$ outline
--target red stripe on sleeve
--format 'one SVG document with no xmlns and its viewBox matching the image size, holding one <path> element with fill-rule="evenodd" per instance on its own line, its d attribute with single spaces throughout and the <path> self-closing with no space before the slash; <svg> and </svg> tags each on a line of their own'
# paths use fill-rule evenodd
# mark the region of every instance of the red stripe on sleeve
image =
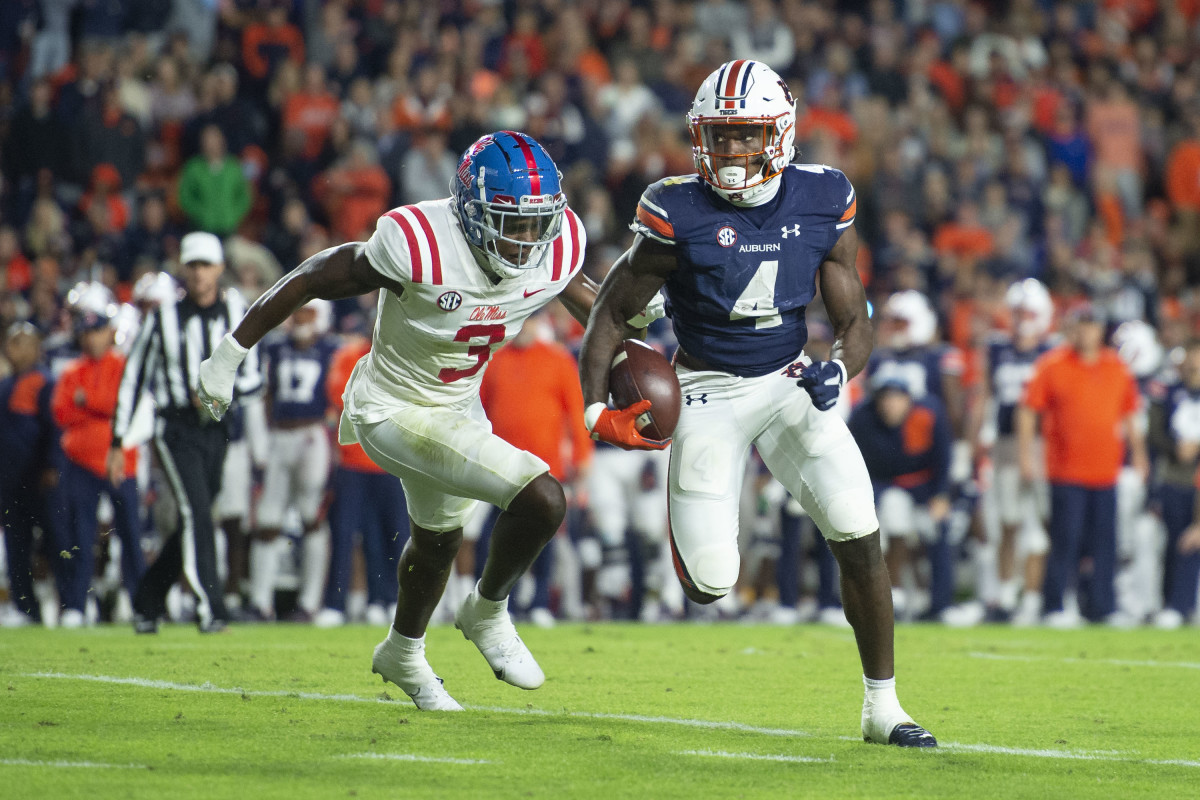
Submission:
<svg viewBox="0 0 1200 800">
<path fill-rule="evenodd" d="M 442 285 L 442 270 L 439 247 L 430 223 L 424 213 L 413 205 L 410 209 L 417 219 L 427 239 L 431 255 L 432 284 L 437 285 Z"/>
<path fill-rule="evenodd" d="M 412 282 L 417 283 L 422 283 L 422 262 L 419 248 L 414 229 L 408 219 L 398 209 L 389 212 L 385 215 L 396 221 L 405 235 L 410 254 L 410 259 L 412 271 Z"/>
<path fill-rule="evenodd" d="M 561 234 L 553 240 L 552 247 L 552 280 L 556 281 L 561 278 L 564 259 L 564 236 Z"/>
</svg>

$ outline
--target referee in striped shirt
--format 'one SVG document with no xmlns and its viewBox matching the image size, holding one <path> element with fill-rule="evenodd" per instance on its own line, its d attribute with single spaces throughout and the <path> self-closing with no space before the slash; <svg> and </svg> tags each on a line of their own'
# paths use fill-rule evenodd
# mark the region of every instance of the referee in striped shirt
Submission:
<svg viewBox="0 0 1200 800">
<path fill-rule="evenodd" d="M 124 475 L 122 443 L 129 430 L 134 411 L 142 392 L 152 391 L 157 409 L 153 446 L 178 509 L 178 527 L 165 541 L 160 555 L 144 574 L 133 599 L 135 630 L 140 633 L 157 633 L 158 620 L 165 615 L 166 594 L 182 570 L 197 599 L 198 628 L 204 633 L 223 630 L 228 619 L 218 574 L 212 506 L 219 489 L 227 443 L 227 425 L 212 420 L 199 403 L 196 390 L 199 365 L 238 323 L 246 311 L 244 299 L 235 291 L 223 291 L 218 284 L 225 265 L 221 241 L 211 233 L 193 232 L 182 238 L 180 260 L 186 292 L 164 301 L 147 315 L 129 354 L 122 377 L 113 425 L 113 439 L 107 462 L 110 478 Z M 262 383 L 254 348 L 239 371 L 236 387 L 241 396 L 259 391 Z"/>
</svg>

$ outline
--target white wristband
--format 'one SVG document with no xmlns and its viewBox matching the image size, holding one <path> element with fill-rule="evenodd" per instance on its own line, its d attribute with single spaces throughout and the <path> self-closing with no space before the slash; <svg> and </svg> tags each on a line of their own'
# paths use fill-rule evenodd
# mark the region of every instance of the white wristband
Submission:
<svg viewBox="0 0 1200 800">
<path fill-rule="evenodd" d="M 214 365 L 229 372 L 236 372 L 250 350 L 242 346 L 233 336 L 231 332 L 225 335 L 210 357 Z"/>
<path fill-rule="evenodd" d="M 836 358 L 831 361 L 838 366 L 841 374 L 841 386 L 845 386 L 848 382 L 848 372 L 843 362 L 839 359 Z"/>
<path fill-rule="evenodd" d="M 584 419 L 586 427 L 590 434 L 602 413 L 607 409 L 607 405 L 601 402 L 597 402 L 588 406 L 585 410 Z"/>
</svg>

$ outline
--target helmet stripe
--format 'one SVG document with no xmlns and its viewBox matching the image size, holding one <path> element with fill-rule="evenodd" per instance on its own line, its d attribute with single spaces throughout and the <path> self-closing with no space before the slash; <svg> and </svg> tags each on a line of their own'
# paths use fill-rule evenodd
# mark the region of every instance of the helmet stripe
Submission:
<svg viewBox="0 0 1200 800">
<path fill-rule="evenodd" d="M 409 220 L 403 214 L 401 209 L 396 209 L 388 212 L 386 216 L 392 219 L 398 224 L 405 236 L 410 256 L 412 275 L 412 282 L 418 284 L 422 282 L 423 272 L 421 255 L 414 228 Z"/>
<path fill-rule="evenodd" d="M 439 248 L 431 225 L 425 214 L 415 206 L 409 206 L 409 210 L 415 216 L 425 235 L 431 253 L 431 278 L 434 285 L 442 285 L 442 269 Z"/>
<path fill-rule="evenodd" d="M 724 89 L 722 95 L 727 98 L 733 98 L 741 71 L 747 60 L 742 59 L 733 62 L 726 76 Z M 726 99 L 725 108 L 730 109 L 734 108 L 734 101 L 731 99 Z"/>
<path fill-rule="evenodd" d="M 532 149 L 522 134 L 507 132 L 514 137 L 525 158 L 526 167 L 528 171 L 530 183 L 530 194 L 535 195 L 542 195 L 541 188 L 540 170 Z"/>
<path fill-rule="evenodd" d="M 750 79 L 752 71 L 749 64 L 743 72 L 739 91 L 741 95 L 740 105 L 741 109 L 746 107 L 746 100 L 748 95 Z M 750 62 L 751 66 L 754 62 Z"/>
</svg>

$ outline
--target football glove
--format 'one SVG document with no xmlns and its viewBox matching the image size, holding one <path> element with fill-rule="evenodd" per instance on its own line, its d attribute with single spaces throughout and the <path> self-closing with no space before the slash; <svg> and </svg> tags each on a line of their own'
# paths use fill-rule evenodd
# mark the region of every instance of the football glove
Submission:
<svg viewBox="0 0 1200 800">
<path fill-rule="evenodd" d="M 613 410 L 600 403 L 592 404 L 585 412 L 585 423 L 593 439 L 603 441 L 628 450 L 664 450 L 670 443 L 670 439 L 654 440 L 643 437 L 637 429 L 637 418 L 652 407 L 650 400 L 643 400 L 624 409 Z"/>
<path fill-rule="evenodd" d="M 827 411 L 836 404 L 840 391 L 847 381 L 847 371 L 840 358 L 829 361 L 821 361 L 815 362 L 802 370 L 796 384 L 807 391 L 812 399 L 813 405 L 820 411 Z"/>
<path fill-rule="evenodd" d="M 635 316 L 627 321 L 627 324 L 638 329 L 643 329 L 647 327 L 655 321 L 665 316 L 665 296 L 660 292 L 656 292 L 644 309 Z"/>
<path fill-rule="evenodd" d="M 204 410 L 215 420 L 221 420 L 232 402 L 234 386 L 238 368 L 249 351 L 233 338 L 232 333 L 227 333 L 210 357 L 201 362 L 199 369 L 197 394 Z"/>
</svg>

